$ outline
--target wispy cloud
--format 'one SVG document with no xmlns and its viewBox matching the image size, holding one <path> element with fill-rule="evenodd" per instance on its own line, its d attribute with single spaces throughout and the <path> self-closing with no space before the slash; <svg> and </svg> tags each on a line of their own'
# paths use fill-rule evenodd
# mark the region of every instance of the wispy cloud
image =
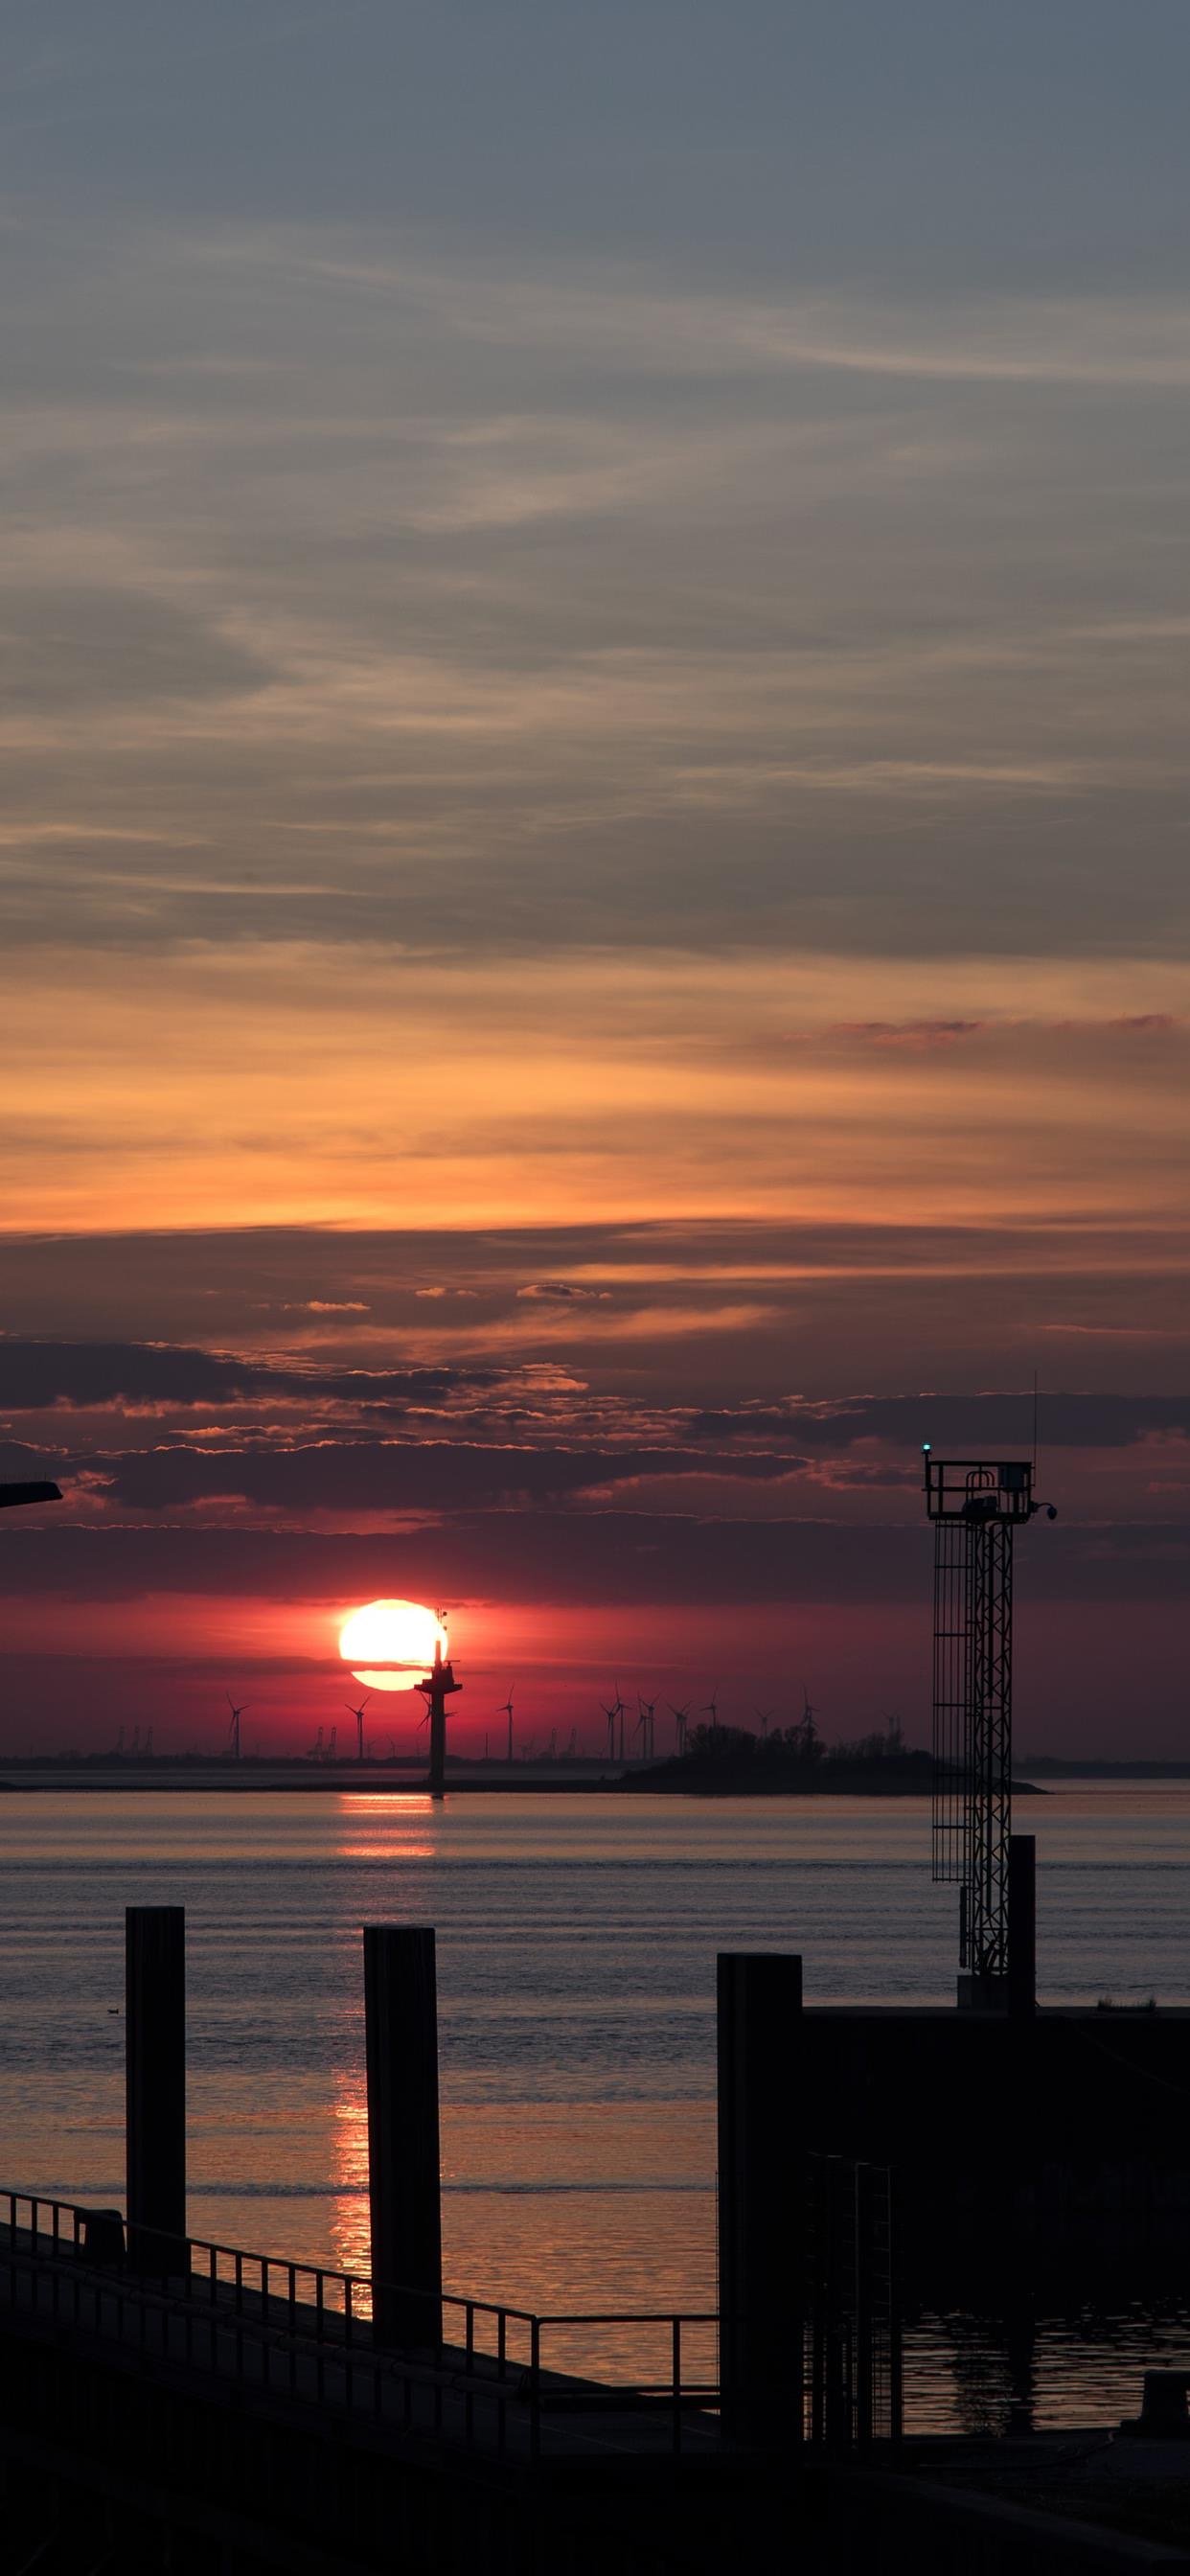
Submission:
<svg viewBox="0 0 1190 2576">
<path fill-rule="evenodd" d="M 565 347 L 591 365 L 633 364 L 699 376 L 756 369 L 816 369 L 927 381 L 1179 389 L 1190 383 L 1190 309 L 1182 298 L 972 295 L 918 304 L 869 301 L 853 293 L 772 299 L 660 290 L 636 274 L 588 268 L 561 277 L 544 265 L 518 273 L 492 259 L 472 271 L 368 246 L 365 237 L 330 248 L 295 229 L 265 231 L 198 252 L 198 256 L 250 259 L 428 314 L 465 337 L 530 347 Z"/>
</svg>

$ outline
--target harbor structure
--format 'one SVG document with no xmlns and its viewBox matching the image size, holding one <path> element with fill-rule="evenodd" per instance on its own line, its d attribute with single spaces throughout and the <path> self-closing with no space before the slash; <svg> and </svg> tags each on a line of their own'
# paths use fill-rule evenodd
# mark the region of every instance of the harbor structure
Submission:
<svg viewBox="0 0 1190 2576">
<path fill-rule="evenodd" d="M 1009 1855 L 1012 1813 L 1013 1554 L 1015 1534 L 1037 1515 L 1033 1461 L 942 1460 L 923 1444 L 925 1506 L 934 1531 L 932 1864 L 934 1881 L 958 1883 L 960 1911 L 959 2006 L 981 2009 L 1007 2005 L 1010 1977 Z"/>
</svg>

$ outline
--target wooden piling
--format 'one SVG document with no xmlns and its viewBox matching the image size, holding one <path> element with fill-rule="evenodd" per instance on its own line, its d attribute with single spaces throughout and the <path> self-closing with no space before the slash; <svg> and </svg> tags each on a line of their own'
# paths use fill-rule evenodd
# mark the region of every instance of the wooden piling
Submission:
<svg viewBox="0 0 1190 2576">
<path fill-rule="evenodd" d="M 378 2343 L 394 2347 L 437 2347 L 442 2340 L 442 2281 L 435 1933 L 428 1927 L 365 1926 L 364 1950 L 369 2170 L 374 2329 Z"/>
<path fill-rule="evenodd" d="M 1009 2018 L 1030 2019 L 1036 2012 L 1036 1840 L 1034 1836 L 1013 1834 L 1009 1837 L 1008 1858 L 1007 1916 L 1008 1954 L 1007 1999 Z"/>
<path fill-rule="evenodd" d="M 126 1908 L 126 2173 L 129 2256 L 139 2269 L 169 2273 L 186 2267 L 186 2114 L 184 1908 L 171 1906 Z"/>
<path fill-rule="evenodd" d="M 807 2139 L 790 2134 L 787 2108 L 790 2024 L 802 2011 L 802 1960 L 797 1955 L 766 1953 L 719 1954 L 717 1965 L 718 2084 L 718 2211 L 720 2358 L 724 2431 L 759 2438 L 799 2439 L 802 2410 L 803 2245 L 802 2160 Z"/>
</svg>

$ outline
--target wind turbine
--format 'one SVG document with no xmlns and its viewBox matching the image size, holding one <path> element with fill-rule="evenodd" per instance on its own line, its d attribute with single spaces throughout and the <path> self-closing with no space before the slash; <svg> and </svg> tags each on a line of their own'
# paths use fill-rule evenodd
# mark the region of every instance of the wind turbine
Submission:
<svg viewBox="0 0 1190 2576">
<path fill-rule="evenodd" d="M 616 1730 L 619 1723 L 619 1759 L 624 1759 L 624 1735 L 623 1724 L 625 1705 L 620 1696 L 617 1681 L 614 1685 L 614 1698 L 611 1704 L 599 1703 L 608 1722 L 608 1754 L 611 1759 L 616 1759 Z"/>
<path fill-rule="evenodd" d="M 251 1703 L 243 1703 L 238 1706 L 233 1702 L 230 1692 L 224 1692 L 231 1713 L 228 1730 L 228 1736 L 232 1757 L 237 1762 L 241 1756 L 241 1742 L 240 1719 Z"/>
<path fill-rule="evenodd" d="M 760 1723 L 762 1741 L 766 1739 L 769 1721 L 774 1714 L 773 1710 L 756 1707 L 754 1712 Z"/>
<path fill-rule="evenodd" d="M 513 1705 L 515 1681 L 510 1684 L 508 1699 L 501 1705 L 498 1713 L 506 1715 L 507 1720 L 507 1761 L 511 1764 L 514 1757 L 513 1734 Z"/>
<path fill-rule="evenodd" d="M 642 1753 L 645 1759 L 651 1761 L 654 1757 L 654 1723 L 656 1700 L 648 1701 L 638 1694 L 638 1721 L 637 1730 L 642 1736 Z"/>
<path fill-rule="evenodd" d="M 690 1711 L 688 1706 L 678 1707 L 671 1703 L 667 1703 L 675 1722 L 676 1751 L 679 1757 L 685 1754 L 687 1725 Z"/>
<path fill-rule="evenodd" d="M 358 1705 L 347 1703 L 343 1704 L 356 1719 L 357 1727 L 357 1760 L 362 1763 L 365 1759 L 363 1713 L 371 1693 L 365 1693 L 364 1697 Z"/>
<path fill-rule="evenodd" d="M 717 1693 L 720 1685 L 717 1681 L 705 1706 L 705 1713 L 709 1714 L 711 1721 L 710 1732 L 713 1738 L 718 1733 L 718 1712 Z"/>
</svg>

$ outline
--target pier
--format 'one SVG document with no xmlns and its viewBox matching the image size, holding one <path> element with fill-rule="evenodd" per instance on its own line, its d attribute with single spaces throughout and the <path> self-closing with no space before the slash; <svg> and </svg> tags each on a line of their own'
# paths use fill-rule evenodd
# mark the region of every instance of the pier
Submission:
<svg viewBox="0 0 1190 2576">
<path fill-rule="evenodd" d="M 479 2576 L 674 2576 L 769 2564 L 776 2534 L 798 2576 L 886 2576 L 914 2564 L 943 2576 L 1050 2576 L 1189 2576 L 1190 2553 L 1102 2524 L 1154 2510 L 1184 2454 L 1158 2439 L 1117 2444 L 1050 2436 L 1013 2444 L 936 2441 L 853 2445 L 794 2406 L 777 2441 L 724 2437 L 716 2374 L 704 2372 L 717 2320 L 707 2316 L 548 2316 L 443 2294 L 443 2339 L 432 2351 L 390 2352 L 374 2336 L 374 2286 L 367 2278 L 171 2235 L 161 2243 L 162 2269 L 130 2268 L 120 2214 L 0 2193 L 0 2487 L 6 2515 L 6 2568 L 51 2576 L 175 2576 L 363 2576 L 384 2569 L 479 2570 Z M 614 2384 L 575 2369 L 579 2349 L 610 2328 L 653 2338 L 658 2377 Z"/>
<path fill-rule="evenodd" d="M 119 2526 L 206 2534 L 213 2565 L 323 2568 L 394 2563 L 513 2565 L 527 2530 L 540 2530 L 547 2563 L 595 2567 L 618 2527 L 623 2490 L 633 2513 L 675 2516 L 674 2463 L 702 2490 L 718 2462 L 712 2318 L 544 2316 L 446 2294 L 438 2343 L 395 2351 L 376 2339 L 372 2280 L 192 2239 L 161 2238 L 157 2271 L 143 2230 L 133 2266 L 121 2216 L 13 2193 L 0 2197 L 0 2360 L 5 2451 L 40 2452 L 55 2477 L 102 2501 Z M 613 2387 L 556 2365 L 611 2329 L 628 2330 L 657 2355 L 657 2378 Z M 595 2507 L 601 2540 L 580 2531 Z M 573 2518 L 565 2559 L 552 2555 Z"/>
<path fill-rule="evenodd" d="M 393 2566 L 594 2571 L 614 2560 L 642 2571 L 672 2562 L 710 2569 L 740 2511 L 741 2468 L 720 2439 L 717 2315 L 662 2312 L 548 2314 L 453 2294 L 441 2281 L 434 1934 L 426 1928 L 371 1926 L 363 1934 L 374 2274 L 349 2273 L 197 2238 L 185 2230 L 185 2002 L 182 1910 L 129 1908 L 126 1947 L 128 2214 L 15 2191 L 0 2195 L 0 2461 L 10 2513 L 30 2531 L 29 2562 L 53 2539 L 56 2570 L 182 2567 L 230 2576 L 264 2567 L 329 2572 Z"/>
<path fill-rule="evenodd" d="M 964 2059 L 982 2086 L 1006 2048 L 1029 2047 L 1029 2085 L 1050 2062 L 1054 2102 L 1067 2099 L 1081 2041 L 1075 2016 L 836 2014 L 803 2006 L 801 1959 L 785 1954 L 724 1954 L 719 1961 L 719 2298 L 714 2311 L 539 2312 L 454 2292 L 441 2275 L 434 1935 L 427 1927 L 368 1926 L 363 1937 L 373 2272 L 349 2272 L 195 2237 L 185 2225 L 184 1940 L 179 1908 L 129 1908 L 127 1926 L 128 2210 L 0 2192 L 0 2475 L 13 2569 L 43 2575 L 358 2576 L 393 2567 L 515 2576 L 651 2576 L 765 2564 L 779 2529 L 800 2576 L 876 2576 L 907 2563 L 1000 2576 L 1086 2567 L 1188 2574 L 1190 2554 L 1061 2516 L 1065 2449 L 1045 2434 L 1009 2444 L 903 2438 L 903 2258 L 914 2250 L 914 2213 L 932 2209 L 941 2260 L 960 2242 L 941 2162 L 923 2163 L 925 2109 Z M 1082 2484 L 1112 2513 L 1151 2514 L 1169 2467 L 1168 2426 L 1140 2389 L 1134 2437 Z M 1134 2070 L 1173 2079 L 1190 2015 L 1132 2022 Z M 986 2252 L 1003 2261 L 1016 2232 L 1009 2202 L 987 2197 L 979 2208 Z"/>
<path fill-rule="evenodd" d="M 812 2477 L 830 2458 L 892 2450 L 900 2423 L 890 2304 L 855 2338 L 857 2274 L 839 2263 L 848 2169 L 823 2168 L 823 2228 L 790 2267 L 805 2207 L 757 2120 L 756 2069 L 801 1972 L 796 1959 L 723 1961 L 722 2137 L 736 2141 L 724 2193 L 727 2310 L 540 2313 L 457 2294 L 442 2284 L 435 1941 L 428 1927 L 369 1925 L 363 1933 L 372 2273 L 351 2273 L 201 2239 L 186 2230 L 184 1921 L 180 1908 L 130 1908 L 126 1918 L 127 2212 L 16 2191 L 0 2195 L 0 2458 L 10 2504 L 26 2517 L 36 2564 L 40 2495 L 65 2569 L 185 2567 L 226 2576 L 268 2567 L 324 2572 L 393 2566 L 510 2570 L 715 2570 L 741 2544 L 759 2556 L 773 2513 L 789 2513 L 791 2443 L 806 2535 L 820 2510 Z M 774 2280 L 761 2260 L 783 2182 L 790 2213 Z M 76 2562 L 62 2534 L 72 2515 L 87 2544 Z"/>
</svg>

